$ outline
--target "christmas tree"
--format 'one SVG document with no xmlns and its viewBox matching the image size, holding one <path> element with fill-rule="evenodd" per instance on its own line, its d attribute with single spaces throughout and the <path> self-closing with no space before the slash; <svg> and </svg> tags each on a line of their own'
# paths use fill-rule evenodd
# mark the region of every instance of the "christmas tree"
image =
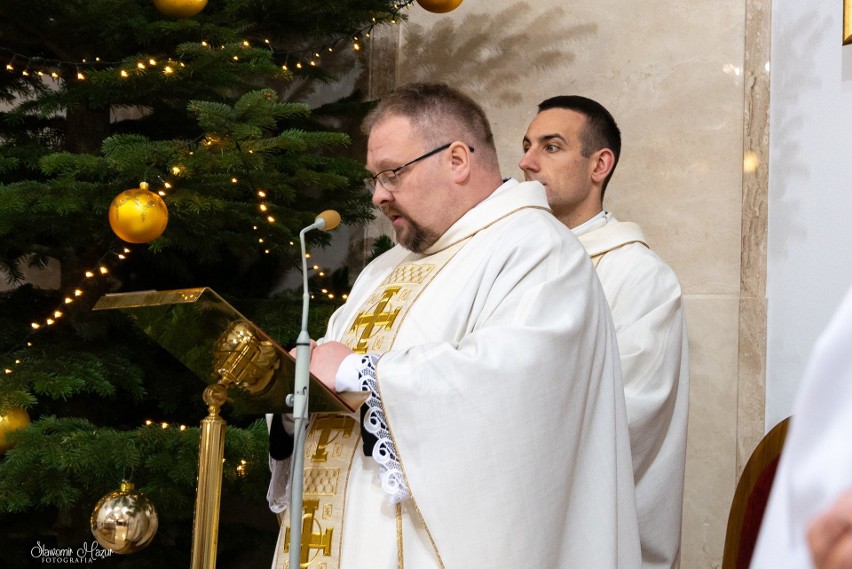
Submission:
<svg viewBox="0 0 852 569">
<path fill-rule="evenodd" d="M 210 286 L 287 348 L 299 330 L 300 293 L 278 292 L 284 275 L 302 266 L 297 233 L 325 209 L 338 209 L 345 224 L 358 224 L 371 217 L 362 164 L 355 160 L 342 125 L 355 123 L 366 107 L 359 93 L 340 93 L 334 103 L 311 109 L 305 99 L 336 87 L 335 76 L 360 66 L 361 50 L 373 27 L 396 21 L 410 1 L 376 0 L 291 1 L 284 0 L 184 0 L 2 0 L 0 16 L 0 274 L 8 283 L 0 302 L 0 566 L 36 566 L 39 548 L 78 548 L 93 540 L 88 522 L 96 501 L 128 479 L 155 504 L 160 528 L 152 543 L 141 552 L 98 559 L 96 567 L 175 567 L 188 565 L 198 458 L 198 426 L 207 409 L 200 399 L 204 384 L 119 312 L 92 312 L 94 301 L 109 292 Z M 266 425 L 257 415 L 243 415 L 225 405 L 227 426 L 218 567 L 268 566 L 278 527 L 264 500 L 268 481 Z M 159 219 L 167 228 L 136 239 L 107 222 L 124 192 L 147 185 L 150 204 L 164 200 Z M 313 303 L 312 336 L 317 338 L 341 291 Z M 35 287 L 26 275 L 43 269 L 58 281 L 51 287 Z M 328 245 L 328 234 L 312 232 L 309 247 Z M 346 286 L 346 273 L 337 272 L 332 280 L 339 290 Z M 311 275 L 315 287 L 334 290 L 316 273 Z"/>
</svg>

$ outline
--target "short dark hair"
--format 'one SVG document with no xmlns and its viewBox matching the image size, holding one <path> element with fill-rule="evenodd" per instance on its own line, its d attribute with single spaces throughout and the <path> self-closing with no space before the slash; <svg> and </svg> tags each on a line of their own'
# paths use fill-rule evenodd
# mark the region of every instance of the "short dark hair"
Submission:
<svg viewBox="0 0 852 569">
<path fill-rule="evenodd" d="M 616 122 L 610 112 L 601 104 L 591 99 L 581 96 L 573 95 L 551 97 L 538 105 L 538 112 L 556 108 L 571 110 L 580 113 L 586 117 L 585 129 L 580 133 L 581 153 L 586 157 L 603 148 L 608 148 L 613 152 L 614 160 L 612 170 L 604 181 L 602 188 L 602 197 L 619 161 L 621 146 L 621 134 Z"/>
<path fill-rule="evenodd" d="M 462 92 L 443 83 L 411 83 L 400 87 L 383 97 L 376 107 L 366 116 L 362 124 L 362 132 L 368 136 L 375 125 L 388 116 L 402 116 L 410 120 L 413 130 L 423 139 L 425 146 L 437 146 L 455 140 L 459 140 L 475 148 L 477 155 L 492 158 L 496 162 L 496 149 L 490 124 L 484 111 L 474 100 Z"/>
</svg>

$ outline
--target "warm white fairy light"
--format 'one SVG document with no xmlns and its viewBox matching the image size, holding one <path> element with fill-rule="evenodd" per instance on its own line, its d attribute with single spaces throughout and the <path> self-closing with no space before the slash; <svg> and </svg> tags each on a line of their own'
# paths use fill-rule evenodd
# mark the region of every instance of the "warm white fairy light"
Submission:
<svg viewBox="0 0 852 569">
<path fill-rule="evenodd" d="M 53 60 L 46 62 L 40 58 L 32 58 L 0 47 L 0 51 L 5 51 L 11 54 L 12 60 L 6 64 L 6 71 L 19 73 L 24 76 L 49 74 L 55 81 L 62 78 L 55 68 L 67 66 L 75 68 L 77 80 L 82 81 L 87 79 L 86 70 L 96 65 L 101 66 L 113 66 L 118 67 L 121 63 L 116 61 L 108 62 L 103 61 L 100 57 L 96 57 L 91 60 L 84 58 L 76 62 L 71 61 Z M 398 23 L 396 16 L 416 0 L 406 0 L 394 3 L 392 10 L 389 15 L 380 21 L 373 16 L 368 25 L 358 30 L 351 31 L 336 38 L 331 38 L 330 43 L 320 47 L 312 48 L 302 51 L 312 55 L 313 60 L 306 63 L 315 68 L 319 63 L 319 51 L 325 51 L 332 53 L 337 42 L 347 36 L 354 39 L 352 46 L 355 51 L 360 51 L 362 44 L 358 36 L 370 38 L 372 29 L 381 23 L 394 25 Z M 146 56 L 145 60 L 138 62 L 136 67 L 143 72 L 148 66 L 154 67 L 160 64 L 155 57 Z M 176 62 L 169 60 L 169 64 L 163 67 L 163 74 L 169 75 L 175 72 L 174 65 L 185 68 L 187 64 L 182 61 Z M 281 53 L 274 49 L 270 40 L 266 38 L 261 41 L 274 53 Z M 251 48 L 253 44 L 247 39 L 242 39 L 239 44 L 244 48 Z M 15 58 L 19 58 L 26 63 L 23 69 L 15 65 Z M 198 44 L 208 49 L 212 47 L 208 41 L 202 40 Z M 127 71 L 119 71 L 122 78 L 128 78 Z M 288 64 L 280 66 L 284 72 L 289 72 Z M 297 62 L 296 69 L 303 69 L 303 63 Z M 234 55 L 233 60 L 238 61 L 240 56 Z M 220 49 L 226 49 L 226 45 L 220 45 Z"/>
<path fill-rule="evenodd" d="M 55 308 L 50 317 L 46 318 L 43 323 L 37 322 L 31 322 L 30 326 L 34 332 L 45 326 L 52 326 L 61 318 L 66 314 L 58 308 Z M 68 305 L 74 302 L 76 298 L 83 296 L 84 292 L 81 288 L 75 288 L 73 292 L 65 295 L 62 301 L 64 305 Z M 125 260 L 127 255 L 132 251 L 128 248 L 124 246 L 123 253 L 117 252 L 112 252 L 119 261 Z M 99 264 L 97 270 L 102 275 L 106 275 L 110 272 L 107 266 L 103 264 Z M 84 272 L 85 278 L 92 279 L 97 275 L 94 270 L 88 270 Z M 32 342 L 26 342 L 27 348 L 32 347 Z M 16 364 L 20 363 L 20 360 L 16 360 Z"/>
</svg>

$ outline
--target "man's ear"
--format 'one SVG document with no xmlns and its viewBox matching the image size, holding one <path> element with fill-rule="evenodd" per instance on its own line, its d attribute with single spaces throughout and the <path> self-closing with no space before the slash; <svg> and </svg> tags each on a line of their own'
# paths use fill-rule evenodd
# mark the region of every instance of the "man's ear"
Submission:
<svg viewBox="0 0 852 569">
<path fill-rule="evenodd" d="M 593 182 L 601 184 L 613 170 L 615 162 L 615 158 L 611 149 L 607 148 L 603 148 L 592 154 L 591 159 L 593 163 L 592 176 Z"/>
<path fill-rule="evenodd" d="M 448 150 L 450 157 L 450 162 L 452 170 L 453 181 L 457 183 L 462 183 L 469 179 L 471 170 L 472 151 L 468 145 L 460 141 L 454 141 L 450 146 Z"/>
</svg>

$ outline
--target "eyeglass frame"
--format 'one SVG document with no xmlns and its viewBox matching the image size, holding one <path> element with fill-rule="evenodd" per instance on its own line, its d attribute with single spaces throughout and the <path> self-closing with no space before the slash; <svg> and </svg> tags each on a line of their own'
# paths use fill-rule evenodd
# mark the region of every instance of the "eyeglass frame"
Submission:
<svg viewBox="0 0 852 569">
<path fill-rule="evenodd" d="M 418 157 L 411 160 L 396 168 L 383 170 L 373 176 L 364 178 L 363 180 L 366 187 L 371 194 L 374 194 L 376 189 L 376 183 L 380 184 L 387 191 L 391 193 L 395 192 L 399 188 L 393 187 L 389 187 L 388 183 L 392 180 L 395 180 L 389 186 L 397 186 L 398 182 L 398 174 L 405 168 L 445 150 L 452 146 L 453 141 L 440 146 Z M 474 153 L 474 147 L 467 145 L 470 152 Z M 380 177 L 384 177 L 385 181 L 381 181 Z"/>
</svg>

